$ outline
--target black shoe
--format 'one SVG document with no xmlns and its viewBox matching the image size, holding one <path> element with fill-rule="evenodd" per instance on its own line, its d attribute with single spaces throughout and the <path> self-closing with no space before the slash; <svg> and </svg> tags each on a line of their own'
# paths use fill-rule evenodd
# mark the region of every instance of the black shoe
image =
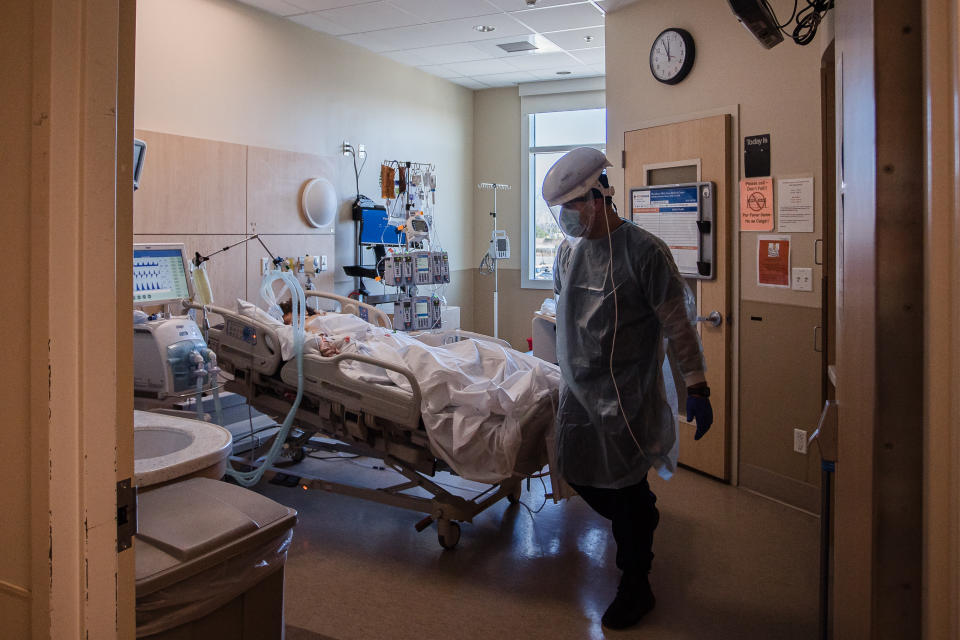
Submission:
<svg viewBox="0 0 960 640">
<path fill-rule="evenodd" d="M 636 624 L 648 613 L 654 608 L 656 602 L 648 581 L 645 575 L 642 580 L 635 581 L 621 580 L 616 597 L 607 609 L 602 617 L 602 625 L 609 629 L 616 630 L 625 629 Z"/>
</svg>

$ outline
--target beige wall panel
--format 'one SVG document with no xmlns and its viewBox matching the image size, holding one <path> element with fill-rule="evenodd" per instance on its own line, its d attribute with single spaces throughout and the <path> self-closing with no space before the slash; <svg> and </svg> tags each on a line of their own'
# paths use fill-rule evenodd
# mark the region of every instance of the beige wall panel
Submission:
<svg viewBox="0 0 960 640">
<path fill-rule="evenodd" d="M 816 501 L 819 484 L 819 457 L 815 443 L 805 455 L 793 452 L 793 429 L 800 428 L 812 434 L 819 417 L 820 353 L 814 350 L 814 327 L 819 324 L 820 316 L 816 309 L 744 301 L 740 315 L 741 336 L 742 344 L 751 346 L 743 355 L 740 364 L 740 445 L 741 485 L 809 510 L 809 494 L 803 497 L 804 503 L 795 503 L 798 492 L 792 483 L 801 483 L 808 486 Z M 763 484 L 749 481 L 759 473 L 747 473 L 746 466 L 783 478 L 783 486 L 778 488 L 771 478 L 763 476 Z"/>
<path fill-rule="evenodd" d="M 532 334 L 532 320 L 534 312 L 539 310 L 545 298 L 553 298 L 553 290 L 525 289 L 521 288 L 521 271 L 517 269 L 499 269 L 499 337 L 508 341 L 516 350 L 528 351 L 527 340 Z M 474 270 L 474 292 L 475 308 L 474 321 L 475 331 L 489 335 L 493 334 L 493 299 L 494 277 L 481 275 L 478 270 Z"/>
<path fill-rule="evenodd" d="M 271 252 L 277 257 L 295 257 L 307 254 L 317 256 L 327 255 L 328 269 L 312 278 L 315 288 L 324 291 L 334 291 L 334 273 L 336 269 L 334 250 L 335 237 L 330 235 L 263 235 L 262 239 Z M 259 292 L 262 280 L 261 267 L 261 259 L 269 259 L 268 254 L 257 241 L 247 243 L 246 262 L 247 275 L 245 299 L 255 303 L 262 307 L 264 304 Z M 306 282 L 305 274 L 298 274 L 302 285 Z M 280 291 L 280 284 L 275 284 L 275 289 Z"/>
<path fill-rule="evenodd" d="M 244 297 L 246 289 L 246 265 L 244 244 L 212 257 L 205 265 L 210 281 L 215 305 L 231 307 L 237 297 Z M 180 235 L 134 235 L 134 243 L 167 243 L 172 242 L 184 244 L 188 258 L 192 259 L 196 251 L 206 255 L 242 240 L 246 236 L 238 235 L 204 235 L 200 236 Z"/>
<path fill-rule="evenodd" d="M 247 229 L 248 233 L 334 233 L 335 225 L 324 228 L 315 228 L 307 222 L 300 204 L 303 187 L 310 178 L 323 177 L 332 182 L 336 181 L 334 158 L 260 147 L 247 147 Z M 353 195 L 340 193 L 340 200 Z"/>
<path fill-rule="evenodd" d="M 140 187 L 134 196 L 134 232 L 140 234 L 152 233 L 217 234 L 245 233 L 245 212 L 246 150 L 240 145 L 195 138 L 138 130 L 135 135 L 148 143 L 142 171 Z"/>
</svg>

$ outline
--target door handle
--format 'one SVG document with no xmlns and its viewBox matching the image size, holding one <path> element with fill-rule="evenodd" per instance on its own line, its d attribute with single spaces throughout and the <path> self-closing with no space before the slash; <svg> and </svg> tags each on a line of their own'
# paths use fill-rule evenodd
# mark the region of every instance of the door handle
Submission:
<svg viewBox="0 0 960 640">
<path fill-rule="evenodd" d="M 717 311 L 715 310 L 706 316 L 697 316 L 696 322 L 701 322 L 705 323 L 710 324 L 714 327 L 720 327 L 722 323 L 723 319 L 722 315 Z"/>
</svg>

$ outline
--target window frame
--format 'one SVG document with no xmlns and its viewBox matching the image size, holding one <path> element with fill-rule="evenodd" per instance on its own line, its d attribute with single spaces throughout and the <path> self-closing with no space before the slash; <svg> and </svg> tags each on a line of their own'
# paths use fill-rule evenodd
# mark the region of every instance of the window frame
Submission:
<svg viewBox="0 0 960 640">
<path fill-rule="evenodd" d="M 521 166 L 521 288 L 528 289 L 553 290 L 553 280 L 536 279 L 532 277 L 536 266 L 535 239 L 535 203 L 536 191 L 534 183 L 536 176 L 534 163 L 536 153 L 565 152 L 581 146 L 593 147 L 603 151 L 607 148 L 607 141 L 555 146 L 532 146 L 532 123 L 534 114 L 568 111 L 580 111 L 600 109 L 606 109 L 604 91 L 592 91 L 579 94 L 562 94 L 554 96 L 538 95 L 528 104 L 521 103 L 521 134 L 520 138 Z"/>
</svg>

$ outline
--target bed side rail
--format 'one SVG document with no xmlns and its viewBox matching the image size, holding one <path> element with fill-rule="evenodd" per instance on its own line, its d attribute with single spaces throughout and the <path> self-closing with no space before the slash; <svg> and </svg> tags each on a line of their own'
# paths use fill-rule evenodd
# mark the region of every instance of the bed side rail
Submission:
<svg viewBox="0 0 960 640">
<path fill-rule="evenodd" d="M 338 303 L 340 312 L 355 315 L 377 326 L 390 329 L 394 328 L 392 322 L 387 314 L 378 308 L 351 298 L 344 297 L 328 292 L 313 290 L 304 292 L 309 300 L 310 297 L 330 300 Z"/>
<path fill-rule="evenodd" d="M 212 305 L 201 305 L 187 301 L 184 306 L 201 312 L 205 315 L 212 314 L 223 316 L 223 327 L 211 327 L 209 331 L 210 348 L 217 354 L 219 364 L 227 371 L 232 373 L 232 369 L 248 369 L 269 376 L 275 374 L 282 364 L 281 345 L 275 326 L 225 308 Z"/>
<path fill-rule="evenodd" d="M 417 429 L 420 423 L 421 407 L 421 390 L 415 377 L 409 369 L 359 354 L 341 354 L 328 358 L 313 354 L 304 357 L 305 391 L 322 394 L 325 400 L 337 402 L 352 411 L 369 414 Z M 340 367 L 347 361 L 356 361 L 392 371 L 405 377 L 411 388 L 411 394 L 396 386 L 358 380 L 345 373 Z M 281 371 L 281 377 L 287 385 L 296 386 L 296 361 L 292 361 Z"/>
<path fill-rule="evenodd" d="M 413 337 L 431 346 L 438 346 L 455 342 L 467 339 L 471 339 L 490 342 L 506 348 L 512 349 L 512 345 L 508 342 L 504 340 L 490 336 L 460 329 L 453 329 L 445 330 L 444 329 L 427 332 L 413 334 Z"/>
</svg>

